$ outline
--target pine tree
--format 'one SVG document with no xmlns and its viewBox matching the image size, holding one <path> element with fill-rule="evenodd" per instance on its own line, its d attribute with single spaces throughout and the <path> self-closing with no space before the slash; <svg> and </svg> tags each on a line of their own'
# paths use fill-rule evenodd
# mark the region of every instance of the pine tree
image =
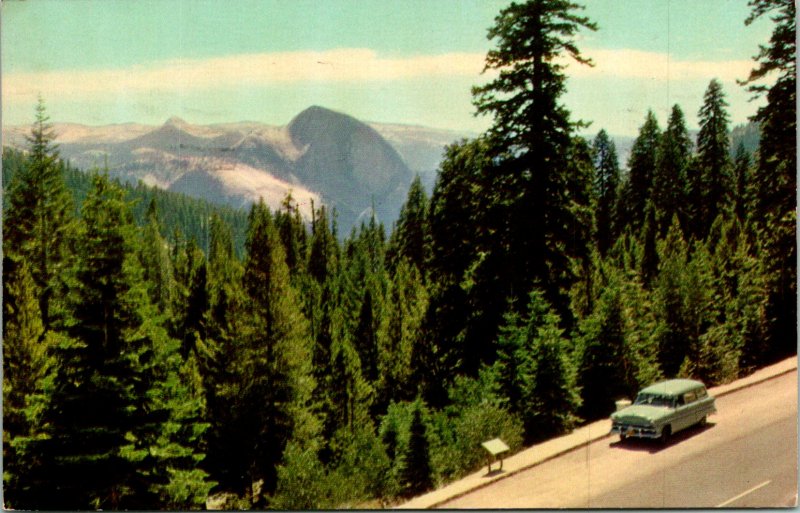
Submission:
<svg viewBox="0 0 800 513">
<path fill-rule="evenodd" d="M 387 301 L 391 307 L 384 318 L 379 332 L 378 371 L 380 378 L 378 386 L 378 405 L 385 408 L 390 401 L 412 400 L 417 392 L 416 384 L 413 379 L 414 372 L 412 361 L 421 339 L 421 328 L 423 316 L 427 306 L 427 294 L 416 267 L 402 259 L 394 274 Z"/>
<path fill-rule="evenodd" d="M 753 187 L 751 175 L 751 159 L 749 154 L 741 142 L 737 147 L 734 159 L 733 188 L 734 204 L 733 210 L 740 222 L 744 222 L 748 219 L 753 203 Z"/>
<path fill-rule="evenodd" d="M 429 489 L 433 486 L 429 452 L 429 443 L 427 438 L 426 427 L 422 415 L 422 404 L 418 401 L 414 406 L 409 432 L 408 442 L 402 456 L 402 462 L 399 480 L 405 496 L 412 496 L 417 495 Z"/>
<path fill-rule="evenodd" d="M 378 349 L 378 332 L 380 324 L 380 317 L 376 315 L 371 287 L 365 287 L 359 315 L 358 326 L 355 333 L 354 342 L 360 358 L 363 374 L 365 379 L 372 383 L 376 382 L 378 378 L 378 357 L 377 353 Z"/>
<path fill-rule="evenodd" d="M 579 381 L 581 385 L 583 407 L 581 411 L 583 418 L 590 420 L 606 416 L 614 410 L 614 400 L 627 396 L 628 390 L 625 368 L 628 364 L 625 343 L 625 331 L 621 290 L 618 284 L 609 284 L 598 302 L 596 312 L 582 324 L 583 340 L 582 362 L 580 366 Z"/>
<path fill-rule="evenodd" d="M 174 419 L 173 411 L 182 407 L 180 397 L 172 396 L 177 403 L 167 404 L 163 398 L 167 391 L 170 353 L 178 347 L 167 340 L 165 330 L 153 322 L 154 318 L 135 253 L 136 233 L 121 191 L 104 176 L 94 176 L 92 189 L 82 208 L 83 228 L 77 249 L 77 263 L 74 273 L 76 285 L 69 302 L 72 319 L 68 325 L 68 337 L 55 349 L 59 364 L 51 386 L 46 389 L 47 401 L 43 414 L 45 436 L 31 445 L 37 461 L 29 486 L 26 507 L 109 508 L 153 508 L 159 506 L 159 492 L 170 483 L 168 468 L 182 468 L 196 463 L 194 452 L 182 445 L 179 439 L 163 437 L 165 422 Z M 177 449 L 190 460 L 181 462 L 174 455 Z M 203 474 L 194 474 L 193 478 L 202 488 Z M 193 421 L 177 421 L 191 431 Z"/>
<path fill-rule="evenodd" d="M 282 211 L 276 213 L 275 223 L 277 228 L 286 253 L 286 262 L 292 277 L 305 270 L 306 232 L 300 212 L 299 206 L 289 190 L 281 205 Z"/>
<path fill-rule="evenodd" d="M 160 224 L 156 201 L 151 199 L 147 213 L 147 223 L 142 230 L 142 244 L 139 250 L 139 256 L 144 272 L 144 278 L 146 282 L 151 303 L 157 306 L 162 314 L 171 315 L 171 308 L 173 301 L 171 295 L 175 289 L 173 274 L 170 257 L 166 241 L 160 234 Z"/>
<path fill-rule="evenodd" d="M 676 104 L 672 109 L 667 127 L 662 137 L 656 165 L 652 188 L 652 199 L 656 212 L 656 218 L 661 234 L 665 234 L 671 223 L 674 215 L 678 215 L 682 225 L 686 224 L 686 172 L 692 150 L 692 143 L 686 127 L 683 113 L 680 107 Z"/>
<path fill-rule="evenodd" d="M 481 197 L 480 191 L 487 189 L 485 177 L 488 173 L 487 169 L 492 163 L 489 145 L 484 138 L 470 141 L 465 140 L 447 147 L 440 168 L 431 198 L 427 224 L 430 228 L 431 238 L 430 262 L 427 266 L 437 283 L 459 282 L 475 257 L 480 239 L 486 230 L 486 221 L 482 216 L 483 210 L 479 204 Z"/>
<path fill-rule="evenodd" d="M 487 202 L 485 230 L 490 234 L 485 244 L 477 248 L 487 253 L 476 268 L 474 293 L 476 315 L 466 344 L 480 344 L 479 340 L 494 340 L 508 296 L 514 298 L 520 305 L 524 304 L 529 289 L 536 283 L 542 287 L 548 298 L 567 323 L 569 314 L 567 291 L 572 283 L 571 258 L 587 255 L 588 239 L 576 235 L 570 229 L 586 224 L 577 216 L 575 178 L 569 157 L 574 150 L 573 131 L 580 124 L 570 121 L 569 112 L 559 101 L 566 88 L 564 66 L 557 63 L 559 57 L 564 56 L 583 64 L 591 64 L 575 45 L 575 36 L 582 29 L 595 30 L 595 24 L 575 13 L 582 7 L 566 0 L 530 0 L 520 4 L 514 3 L 501 11 L 488 33 L 489 39 L 496 42 L 496 47 L 488 52 L 485 69 L 501 71 L 498 76 L 485 85 L 472 88 L 477 114 L 493 115 L 493 124 L 487 135 L 491 154 L 498 162 L 489 169 L 486 181 Z"/>
<path fill-rule="evenodd" d="M 309 273 L 319 284 L 323 284 L 329 276 L 336 273 L 338 268 L 339 246 L 334 234 L 334 230 L 329 225 L 329 221 L 326 208 L 324 206 L 314 213 L 310 246 L 309 259 L 307 268 Z"/>
<path fill-rule="evenodd" d="M 331 368 L 332 383 L 336 383 L 335 387 L 331 390 L 333 409 L 337 416 L 333 423 L 339 428 L 344 428 L 349 435 L 353 435 L 361 428 L 370 424 L 369 409 L 373 398 L 374 390 L 363 377 L 358 356 L 353 347 L 348 342 L 338 344 L 335 348 L 332 355 Z"/>
<path fill-rule="evenodd" d="M 580 405 L 580 396 L 576 381 L 576 370 L 569 354 L 566 341 L 563 337 L 563 330 L 558 327 L 560 321 L 544 298 L 542 292 L 535 289 L 530 293 L 525 315 L 520 317 L 513 313 L 506 314 L 506 323 L 501 330 L 502 338 L 499 345 L 503 348 L 498 359 L 498 377 L 500 387 L 509 399 L 512 411 L 518 412 L 525 426 L 526 440 L 530 442 L 540 441 L 572 429 L 578 421 L 577 410 Z"/>
<path fill-rule="evenodd" d="M 653 194 L 653 181 L 655 176 L 659 149 L 661 138 L 661 132 L 653 111 L 648 111 L 646 118 L 632 147 L 628 163 L 629 172 L 624 187 L 624 194 L 620 195 L 628 199 L 624 204 L 624 213 L 620 213 L 620 219 L 626 219 L 625 223 L 635 231 L 641 228 L 645 221 L 646 206 Z"/>
<path fill-rule="evenodd" d="M 250 325 L 242 335 L 243 345 L 235 356 L 235 367 L 239 384 L 239 392 L 234 401 L 242 436 L 248 451 L 246 472 L 253 482 L 263 478 L 267 491 L 271 491 L 277 477 L 276 467 L 288 442 L 293 440 L 305 447 L 314 440 L 320 427 L 310 409 L 310 402 L 315 384 L 312 374 L 311 359 L 311 343 L 307 321 L 302 315 L 296 293 L 292 288 L 284 250 L 271 215 L 262 200 L 252 207 L 246 247 L 247 253 L 244 274 L 244 286 L 248 296 L 248 310 Z"/>
<path fill-rule="evenodd" d="M 447 147 L 431 198 L 428 221 L 430 232 L 430 259 L 426 267 L 431 278 L 430 304 L 425 319 L 426 338 L 420 358 L 415 366 L 419 373 L 426 400 L 439 407 L 447 400 L 447 383 L 457 368 L 476 373 L 482 360 L 491 356 L 492 350 L 489 339 L 477 336 L 465 342 L 467 321 L 476 305 L 469 305 L 466 286 L 475 280 L 467 273 L 477 258 L 480 247 L 489 244 L 489 224 L 486 219 L 486 200 L 495 196 L 481 192 L 491 190 L 486 183 L 492 161 L 489 145 L 485 137 L 471 141 L 463 141 Z"/>
<path fill-rule="evenodd" d="M 673 216 L 673 221 L 665 239 L 659 241 L 658 248 L 660 264 L 659 274 L 654 285 L 655 300 L 658 321 L 659 357 L 664 374 L 668 377 L 691 375 L 697 362 L 700 349 L 699 338 L 708 328 L 711 322 L 711 276 L 708 252 L 703 245 L 698 245 L 693 252 L 683 237 L 682 232 L 677 216 Z"/>
<path fill-rule="evenodd" d="M 754 58 L 758 64 L 743 84 L 758 97 L 766 93 L 767 104 L 759 109 L 754 119 L 761 124 L 761 136 L 756 180 L 760 185 L 755 216 L 762 218 L 775 209 L 785 209 L 793 205 L 795 191 L 796 147 L 796 5 L 792 0 L 749 0 L 752 11 L 744 24 L 749 25 L 764 15 L 771 14 L 776 24 L 768 45 L 759 45 L 759 52 Z M 777 74 L 777 80 L 770 86 L 758 83 L 772 74 Z"/>
<path fill-rule="evenodd" d="M 173 336 L 182 340 L 181 354 L 187 357 L 191 351 L 197 358 L 202 368 L 207 368 L 206 360 L 209 355 L 206 350 L 204 341 L 207 337 L 205 317 L 209 309 L 209 301 L 207 283 L 207 267 L 204 255 L 193 240 L 188 243 L 182 241 L 176 242 L 173 251 L 172 266 L 174 270 L 174 282 L 177 290 L 172 294 L 174 318 L 173 323 Z"/>
<path fill-rule="evenodd" d="M 710 255 L 710 269 L 713 300 L 711 311 L 714 322 L 700 340 L 701 353 L 700 374 L 708 383 L 724 383 L 734 380 L 744 373 L 755 369 L 765 354 L 766 304 L 767 295 L 766 282 L 761 263 L 755 255 L 747 234 L 736 217 L 727 219 L 720 216 L 715 222 L 706 245 Z"/>
<path fill-rule="evenodd" d="M 203 286 L 206 290 L 207 310 L 202 311 L 201 332 L 206 337 L 194 340 L 202 344 L 206 357 L 201 359 L 202 366 L 201 371 L 207 406 L 207 418 L 214 420 L 208 432 L 208 454 L 204 465 L 222 490 L 242 493 L 253 484 L 246 481 L 251 447 L 247 446 L 248 438 L 238 431 L 236 400 L 240 392 L 240 373 L 237 367 L 238 359 L 242 357 L 243 335 L 248 328 L 246 309 L 247 300 L 243 285 L 243 270 L 241 264 L 235 256 L 231 228 L 216 215 L 210 219 L 209 238 L 209 253 L 204 273 L 201 268 L 196 276 L 195 283 L 198 312 L 202 310 L 203 300 Z"/>
<path fill-rule="evenodd" d="M 725 109 L 727 105 L 721 85 L 715 78 L 709 84 L 704 97 L 704 102 L 698 113 L 700 128 L 697 138 L 697 157 L 701 179 L 697 185 L 700 189 L 699 204 L 695 205 L 700 215 L 696 222 L 695 235 L 699 238 L 704 238 L 716 216 L 730 203 L 731 185 L 729 147 L 728 115 Z"/>
<path fill-rule="evenodd" d="M 605 130 L 601 130 L 596 137 L 593 144 L 594 174 L 594 193 L 596 200 L 596 217 L 597 231 L 596 238 L 598 249 L 603 256 L 616 239 L 618 231 L 615 208 L 617 191 L 619 184 L 619 166 L 614 142 L 609 137 Z"/>
<path fill-rule="evenodd" d="M 642 281 L 645 287 L 650 287 L 657 274 L 659 265 L 659 255 L 657 251 L 658 228 L 656 220 L 655 208 L 652 203 L 648 201 L 646 206 L 644 223 L 641 236 L 642 246 L 642 254 L 640 266 L 640 273 Z"/>
<path fill-rule="evenodd" d="M 52 341 L 45 339 L 35 286 L 26 260 L 16 263 L 6 257 L 3 267 L 3 427 L 4 495 L 6 507 L 18 508 L 17 497 L 26 482 L 30 464 L 25 453 L 25 444 L 42 430 L 31 409 L 36 397 L 42 395 L 44 388 L 44 380 L 50 374 L 54 363 L 47 350 Z"/>
<path fill-rule="evenodd" d="M 389 261 L 389 271 L 393 270 L 400 258 L 407 258 L 420 272 L 424 271 L 427 258 L 427 242 L 428 236 L 427 221 L 428 199 L 419 175 L 416 175 L 409 188 L 406 201 L 401 209 L 396 228 L 392 234 L 387 251 L 387 257 Z"/>
<path fill-rule="evenodd" d="M 48 331 L 58 315 L 57 306 L 50 303 L 63 297 L 63 285 L 64 269 L 69 266 L 66 249 L 72 223 L 72 202 L 65 186 L 57 148 L 54 144 L 55 135 L 46 112 L 44 101 L 40 97 L 36 109 L 36 118 L 28 137 L 29 149 L 27 164 L 19 168 L 8 187 L 8 208 L 4 210 L 3 235 L 4 254 L 15 260 L 27 260 L 31 266 L 30 270 L 36 287 L 44 329 Z"/>
<path fill-rule="evenodd" d="M 766 335 L 770 345 L 770 357 L 775 358 L 796 353 L 797 341 L 797 313 L 796 174 L 797 168 L 796 149 L 796 6 L 793 0 L 750 0 L 751 13 L 744 23 L 748 25 L 769 13 L 776 24 L 768 45 L 760 45 L 758 54 L 754 58 L 758 63 L 744 83 L 755 96 L 766 95 L 767 103 L 759 109 L 753 120 L 760 122 L 761 134 L 757 164 L 754 169 L 752 182 L 755 186 L 755 199 L 752 217 L 764 237 L 762 256 L 768 266 L 769 292 L 767 315 L 774 320 Z M 761 81 L 776 75 L 774 83 L 769 86 Z"/>
</svg>

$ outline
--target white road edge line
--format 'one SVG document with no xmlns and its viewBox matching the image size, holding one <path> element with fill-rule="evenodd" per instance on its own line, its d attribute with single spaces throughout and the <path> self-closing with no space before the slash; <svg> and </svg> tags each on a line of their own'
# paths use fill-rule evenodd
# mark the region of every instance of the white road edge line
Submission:
<svg viewBox="0 0 800 513">
<path fill-rule="evenodd" d="M 755 486 L 740 494 L 734 497 L 715 506 L 717 508 L 721 508 L 726 506 L 747 495 L 771 483 L 771 480 L 767 480 L 767 481 Z"/>
</svg>

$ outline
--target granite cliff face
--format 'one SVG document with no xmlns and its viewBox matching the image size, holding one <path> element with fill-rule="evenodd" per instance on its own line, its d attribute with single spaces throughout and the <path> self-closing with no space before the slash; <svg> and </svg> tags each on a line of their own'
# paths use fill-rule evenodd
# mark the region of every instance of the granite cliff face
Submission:
<svg viewBox="0 0 800 513">
<path fill-rule="evenodd" d="M 354 118 L 318 107 L 313 107 L 304 111 L 292 120 L 287 128 L 293 144 L 301 153 L 294 166 L 296 178 L 313 190 L 324 191 L 323 196 L 331 205 L 335 205 L 343 228 L 350 226 L 369 213 L 373 201 L 378 219 L 388 223 L 397 216 L 413 176 L 411 171 L 396 151 L 372 128 Z"/>
<path fill-rule="evenodd" d="M 270 207 L 277 208 L 289 190 L 308 219 L 311 203 L 337 209 L 340 233 L 349 233 L 350 228 L 369 216 L 374 205 L 376 215 L 388 228 L 397 217 L 414 174 L 419 172 L 428 188 L 432 186 L 444 147 L 467 134 L 403 125 L 368 124 L 344 114 L 314 105 L 299 114 L 287 125 L 280 127 L 251 122 L 196 126 L 174 116 L 158 127 L 134 124 L 93 127 L 69 123 L 54 124 L 60 154 L 75 166 L 84 169 L 108 167 L 110 175 L 132 183 L 140 182 L 242 208 L 262 197 Z M 3 131 L 5 145 L 26 147 L 24 136 L 30 128 L 24 127 L 6 127 Z"/>
</svg>

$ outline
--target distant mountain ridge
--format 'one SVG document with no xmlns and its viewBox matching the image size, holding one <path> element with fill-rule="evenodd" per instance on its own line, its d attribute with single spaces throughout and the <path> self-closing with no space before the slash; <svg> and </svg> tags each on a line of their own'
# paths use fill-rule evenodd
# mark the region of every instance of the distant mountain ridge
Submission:
<svg viewBox="0 0 800 513">
<path fill-rule="evenodd" d="M 323 204 L 336 209 L 340 232 L 346 233 L 375 209 L 376 217 L 389 227 L 397 217 L 414 175 L 419 173 L 428 188 L 432 187 L 445 146 L 472 134 L 405 125 L 368 124 L 350 116 L 314 105 L 300 113 L 286 125 L 280 127 L 254 122 L 195 125 L 173 116 L 160 127 L 131 123 L 96 127 L 70 123 L 54 124 L 61 156 L 83 170 L 108 166 L 110 175 L 131 183 L 144 183 L 239 208 L 245 207 L 262 197 L 271 208 L 278 208 L 289 190 L 300 206 L 304 217 L 310 218 L 310 206 Z M 30 129 L 29 125 L 3 128 L 3 144 L 23 148 L 27 146 L 24 136 Z"/>
</svg>

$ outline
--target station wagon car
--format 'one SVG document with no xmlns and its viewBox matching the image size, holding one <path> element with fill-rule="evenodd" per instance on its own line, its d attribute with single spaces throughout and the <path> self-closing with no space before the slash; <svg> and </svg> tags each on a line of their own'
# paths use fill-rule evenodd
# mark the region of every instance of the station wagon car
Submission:
<svg viewBox="0 0 800 513">
<path fill-rule="evenodd" d="M 648 386 L 640 391 L 632 405 L 616 411 L 611 415 L 612 425 L 611 433 L 619 434 L 621 440 L 631 437 L 659 439 L 666 441 L 672 434 L 696 424 L 705 425 L 708 415 L 716 413 L 715 399 L 707 393 L 706 387 L 700 381 L 685 379 L 673 379 Z"/>
</svg>

